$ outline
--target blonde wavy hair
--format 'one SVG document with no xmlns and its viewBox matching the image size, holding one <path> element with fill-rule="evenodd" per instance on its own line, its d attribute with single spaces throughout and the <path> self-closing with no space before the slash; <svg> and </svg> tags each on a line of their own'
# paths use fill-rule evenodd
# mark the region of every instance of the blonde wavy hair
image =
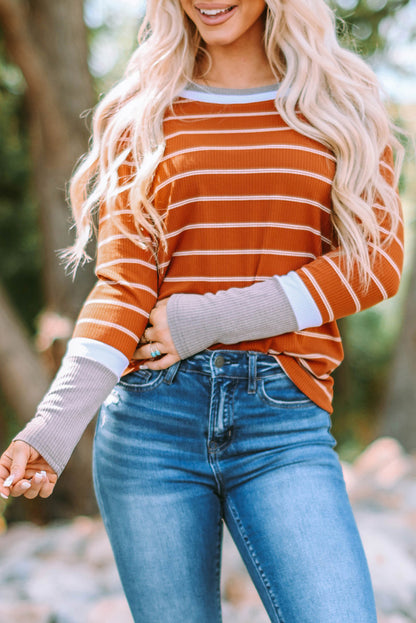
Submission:
<svg viewBox="0 0 416 623">
<path fill-rule="evenodd" d="M 403 152 L 382 100 L 374 73 L 357 55 L 341 47 L 337 40 L 334 15 L 324 0 L 267 0 L 266 5 L 264 46 L 271 68 L 280 84 L 275 103 L 277 110 L 289 126 L 327 146 L 336 157 L 336 171 L 332 189 L 333 225 L 348 271 L 358 264 L 364 286 L 368 285 L 376 248 L 395 234 L 400 219 L 396 187 L 403 157 Z M 70 186 L 70 196 L 77 232 L 75 244 L 66 253 L 67 264 L 75 267 L 88 258 L 85 248 L 93 233 L 93 214 L 103 201 L 113 215 L 121 193 L 127 193 L 129 208 L 133 214 L 137 232 L 133 237 L 140 244 L 164 244 L 163 222 L 149 195 L 153 176 L 164 151 L 163 120 L 165 112 L 185 86 L 197 75 L 205 46 L 194 25 L 183 12 L 179 0 L 147 0 L 147 10 L 139 35 L 139 45 L 131 57 L 123 77 L 100 102 L 95 110 L 91 147 L 74 174 Z M 120 179 L 119 168 L 126 163 L 133 174 Z M 396 153 L 395 174 L 391 169 L 391 151 Z M 390 164 L 379 165 L 386 156 Z"/>
</svg>

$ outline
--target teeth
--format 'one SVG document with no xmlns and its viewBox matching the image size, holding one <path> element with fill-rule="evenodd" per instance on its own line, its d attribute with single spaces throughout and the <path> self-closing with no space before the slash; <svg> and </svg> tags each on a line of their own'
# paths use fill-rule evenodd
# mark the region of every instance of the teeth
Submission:
<svg viewBox="0 0 416 623">
<path fill-rule="evenodd" d="M 215 10 L 203 9 L 199 9 L 199 10 L 203 15 L 212 16 L 212 17 L 220 15 L 225 13 L 231 11 L 233 7 L 229 7 L 225 9 Z"/>
</svg>

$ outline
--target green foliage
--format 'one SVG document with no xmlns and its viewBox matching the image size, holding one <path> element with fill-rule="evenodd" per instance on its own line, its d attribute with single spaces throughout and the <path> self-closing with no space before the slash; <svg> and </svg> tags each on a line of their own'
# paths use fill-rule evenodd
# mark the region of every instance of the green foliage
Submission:
<svg viewBox="0 0 416 623">
<path fill-rule="evenodd" d="M 350 45 L 356 48 L 365 56 L 369 56 L 377 52 L 379 53 L 383 51 L 386 45 L 386 36 L 382 26 L 385 20 L 393 16 L 401 9 L 409 4 L 410 0 L 330 0 L 330 6 L 335 9 L 337 16 L 341 19 L 338 23 L 340 37 Z"/>
<path fill-rule="evenodd" d="M 19 310 L 23 319 L 29 327 L 33 327 L 33 320 L 41 307 L 40 242 L 35 203 L 31 193 L 29 144 L 23 80 L 18 70 L 6 62 L 4 52 L 0 47 L 0 134 L 3 138 L 0 142 L 0 253 L 1 279 L 15 305 Z"/>
<path fill-rule="evenodd" d="M 345 360 L 340 368 L 334 374 L 335 386 L 333 424 L 334 435 L 340 444 L 341 457 L 349 460 L 355 457 L 374 437 L 377 430 L 379 410 L 388 381 L 391 360 L 400 327 L 400 312 L 402 301 L 396 297 L 368 310 L 344 319 L 339 323 L 345 352 Z"/>
</svg>

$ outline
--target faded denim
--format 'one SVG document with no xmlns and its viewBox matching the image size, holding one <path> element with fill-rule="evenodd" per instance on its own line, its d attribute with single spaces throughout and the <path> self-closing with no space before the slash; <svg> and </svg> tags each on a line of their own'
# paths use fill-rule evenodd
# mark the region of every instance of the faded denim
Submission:
<svg viewBox="0 0 416 623">
<path fill-rule="evenodd" d="M 329 414 L 312 403 L 288 378 L 274 358 L 260 353 L 233 351 L 205 351 L 160 372 L 137 371 L 122 378 L 100 411 L 94 445 L 94 479 L 99 506 L 111 541 L 122 583 L 136 623 L 221 623 L 220 576 L 222 525 L 227 525 L 273 623 L 376 623 L 374 599 L 367 563 L 347 495 L 333 436 Z"/>
</svg>

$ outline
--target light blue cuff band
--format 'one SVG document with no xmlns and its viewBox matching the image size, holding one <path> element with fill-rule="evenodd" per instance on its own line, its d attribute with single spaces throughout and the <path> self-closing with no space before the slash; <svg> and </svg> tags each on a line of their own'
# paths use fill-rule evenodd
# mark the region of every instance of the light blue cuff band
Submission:
<svg viewBox="0 0 416 623">
<path fill-rule="evenodd" d="M 93 360 L 109 369 L 119 378 L 122 374 L 128 365 L 129 361 L 125 355 L 113 347 L 102 342 L 88 338 L 72 338 L 68 343 L 66 356 L 78 356 L 87 358 Z"/>
<path fill-rule="evenodd" d="M 320 311 L 308 289 L 296 272 L 292 271 L 287 274 L 282 276 L 276 277 L 279 281 L 290 303 L 297 321 L 300 330 L 315 327 L 322 326 L 323 320 Z"/>
</svg>

